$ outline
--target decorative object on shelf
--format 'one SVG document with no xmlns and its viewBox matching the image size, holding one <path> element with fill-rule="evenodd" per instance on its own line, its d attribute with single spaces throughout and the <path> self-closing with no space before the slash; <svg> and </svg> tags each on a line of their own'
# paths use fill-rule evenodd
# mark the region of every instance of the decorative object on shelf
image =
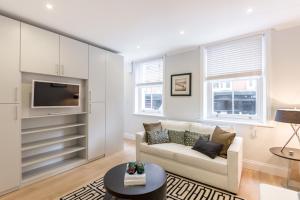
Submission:
<svg viewBox="0 0 300 200">
<path fill-rule="evenodd" d="M 276 111 L 275 121 L 280 122 L 286 123 L 290 123 L 291 126 L 293 130 L 294 131 L 292 135 L 281 149 L 281 152 L 284 152 L 283 151 L 295 135 L 298 138 L 299 143 L 300 141 L 300 139 L 298 131 L 299 131 L 300 125 L 299 127 L 300 121 L 300 110 L 296 109 L 280 109 Z"/>
<path fill-rule="evenodd" d="M 191 83 L 192 77 L 192 73 L 186 73 L 182 74 L 177 74 L 171 75 L 171 96 L 191 96 L 191 92 L 192 82 Z"/>
<path fill-rule="evenodd" d="M 130 186 L 141 185 L 145 185 L 146 183 L 146 176 L 144 168 L 144 164 L 141 162 L 129 162 L 126 167 L 126 172 L 124 178 L 124 186 Z"/>
</svg>

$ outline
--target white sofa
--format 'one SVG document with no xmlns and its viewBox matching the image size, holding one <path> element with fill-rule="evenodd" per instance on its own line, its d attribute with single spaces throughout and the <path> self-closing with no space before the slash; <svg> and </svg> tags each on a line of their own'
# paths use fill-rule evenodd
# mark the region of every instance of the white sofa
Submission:
<svg viewBox="0 0 300 200">
<path fill-rule="evenodd" d="M 191 147 L 173 143 L 169 143 L 149 145 L 145 142 L 145 132 L 138 132 L 136 135 L 136 156 L 138 161 L 150 162 L 158 164 L 168 171 L 212 186 L 226 190 L 233 193 L 237 193 L 238 192 L 242 169 L 243 151 L 243 138 L 236 136 L 227 153 L 227 159 L 220 157 L 212 159 L 203 154 L 191 149 Z M 163 129 L 182 131 L 187 131 L 212 134 L 214 130 L 215 126 L 212 126 L 198 123 L 164 120 L 163 120 L 161 121 Z M 233 131 L 232 129 L 227 131 Z"/>
</svg>

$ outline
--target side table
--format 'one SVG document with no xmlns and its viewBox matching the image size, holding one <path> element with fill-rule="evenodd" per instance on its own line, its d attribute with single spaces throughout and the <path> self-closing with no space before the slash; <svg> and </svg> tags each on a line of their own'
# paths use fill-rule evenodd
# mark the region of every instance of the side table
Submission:
<svg viewBox="0 0 300 200">
<path fill-rule="evenodd" d="M 270 152 L 275 155 L 288 160 L 288 174 L 286 183 L 286 187 L 289 188 L 300 191 L 300 178 L 299 167 L 297 166 L 298 170 L 293 170 L 293 168 L 294 164 L 298 165 L 298 164 L 300 160 L 300 149 L 292 148 L 287 148 L 287 147 L 281 152 L 282 147 L 272 147 L 271 149 L 270 147 Z M 290 152 L 293 152 L 291 155 Z"/>
</svg>

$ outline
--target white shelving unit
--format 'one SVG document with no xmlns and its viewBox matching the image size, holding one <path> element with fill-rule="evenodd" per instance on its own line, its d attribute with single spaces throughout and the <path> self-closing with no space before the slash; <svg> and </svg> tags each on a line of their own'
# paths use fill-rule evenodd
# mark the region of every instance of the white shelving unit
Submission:
<svg viewBox="0 0 300 200">
<path fill-rule="evenodd" d="M 22 183 L 25 184 L 53 175 L 83 164 L 87 161 L 87 112 L 79 112 L 75 113 L 58 113 L 46 115 L 40 115 L 24 117 L 22 119 L 22 127 L 21 131 L 22 141 L 22 161 L 21 165 L 22 169 Z"/>
</svg>

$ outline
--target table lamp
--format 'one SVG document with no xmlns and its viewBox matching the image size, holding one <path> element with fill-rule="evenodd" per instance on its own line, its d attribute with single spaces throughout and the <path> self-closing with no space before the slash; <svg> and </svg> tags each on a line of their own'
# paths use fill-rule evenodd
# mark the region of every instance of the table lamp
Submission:
<svg viewBox="0 0 300 200">
<path fill-rule="evenodd" d="M 286 123 L 290 123 L 291 126 L 294 132 L 290 138 L 288 140 L 284 146 L 282 147 L 281 151 L 282 153 L 284 149 L 288 144 L 294 136 L 298 136 L 297 137 L 300 144 L 300 138 L 298 133 L 300 126 L 297 126 L 297 124 L 300 124 L 300 110 L 296 109 L 278 109 L 276 112 L 275 121 L 280 122 Z"/>
</svg>

